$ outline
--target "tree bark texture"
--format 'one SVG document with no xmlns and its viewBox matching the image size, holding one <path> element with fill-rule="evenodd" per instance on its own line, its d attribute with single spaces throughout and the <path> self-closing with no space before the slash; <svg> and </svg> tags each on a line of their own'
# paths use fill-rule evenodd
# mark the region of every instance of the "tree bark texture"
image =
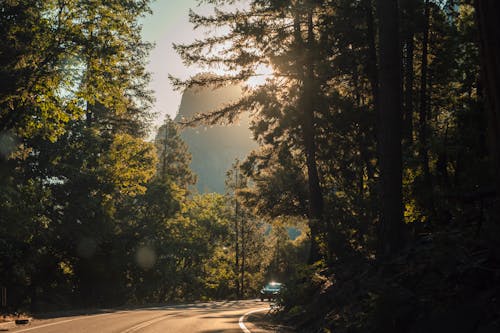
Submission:
<svg viewBox="0 0 500 333">
<path fill-rule="evenodd" d="M 497 201 L 496 214 L 500 212 L 499 204 L 500 190 L 500 26 L 498 23 L 498 19 L 500 12 L 500 1 L 496 0 L 475 0 L 476 17 L 479 30 L 479 43 L 481 55 L 482 78 L 486 100 L 487 110 L 489 125 L 489 138 L 492 161 L 493 174 L 495 178 L 495 182 Z"/>
<path fill-rule="evenodd" d="M 414 84 L 414 47 L 415 25 L 416 5 L 415 0 L 404 0 L 404 16 L 405 20 L 404 39 L 405 50 L 404 73 L 404 101 L 403 126 L 404 129 L 403 138 L 408 146 L 413 143 L 413 118 L 414 96 L 413 92 Z"/>
<path fill-rule="evenodd" d="M 366 18 L 367 27 L 368 49 L 366 69 L 366 73 L 369 81 L 373 97 L 373 105 L 375 113 L 377 117 L 377 121 L 379 121 L 380 114 L 379 97 L 379 79 L 377 69 L 377 60 L 376 41 L 375 43 L 376 35 L 373 11 L 373 5 L 372 0 L 365 0 Z"/>
<path fill-rule="evenodd" d="M 420 95 L 419 116 L 419 136 L 420 146 L 419 151 L 425 178 L 426 184 L 430 176 L 428 152 L 427 123 L 428 97 L 427 85 L 428 65 L 429 16 L 429 2 L 426 0 L 425 2 L 422 46 L 421 69 Z"/>
<path fill-rule="evenodd" d="M 401 126 L 402 122 L 401 83 L 401 59 L 398 18 L 399 14 L 397 0 L 377 0 L 377 11 L 379 19 L 379 47 L 380 57 L 379 80 L 380 85 L 379 92 L 380 103 L 379 144 L 379 156 L 381 187 L 380 203 L 381 209 L 381 218 L 379 228 L 379 256 L 386 257 L 393 255 L 404 245 L 404 233 L 402 195 L 402 169 Z"/>
<path fill-rule="evenodd" d="M 307 30 L 308 34 L 306 44 L 302 38 L 300 16 L 296 14 L 294 25 L 297 45 L 304 45 L 306 54 L 306 60 L 304 64 L 299 63 L 299 72 L 302 76 L 303 90 L 301 100 L 299 106 L 302 113 L 302 132 L 308 178 L 309 200 L 309 222 L 311 241 L 311 248 L 309 258 L 310 263 L 317 261 L 321 257 L 317 238 L 320 234 L 320 225 L 323 218 L 323 211 L 324 207 L 323 196 L 321 189 L 316 159 L 315 119 L 314 110 L 315 112 L 314 94 L 314 70 L 313 65 L 314 59 L 313 55 L 315 39 L 313 27 L 313 15 L 312 8 L 309 8 L 307 15 Z"/>
<path fill-rule="evenodd" d="M 236 287 L 236 295 L 239 300 L 241 296 L 241 288 L 239 276 L 240 265 L 239 261 L 240 251 L 239 244 L 240 240 L 239 229 L 239 205 L 238 200 L 236 196 L 236 188 L 238 188 L 238 168 L 235 169 L 235 190 L 234 194 L 235 204 L 235 218 L 234 222 L 235 232 L 235 265 Z"/>
</svg>

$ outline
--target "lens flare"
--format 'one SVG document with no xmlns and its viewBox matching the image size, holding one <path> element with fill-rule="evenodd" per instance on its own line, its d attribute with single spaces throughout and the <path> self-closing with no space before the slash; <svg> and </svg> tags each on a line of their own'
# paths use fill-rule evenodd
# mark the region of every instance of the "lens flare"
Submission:
<svg viewBox="0 0 500 333">
<path fill-rule="evenodd" d="M 142 269 L 147 270 L 151 269 L 154 265 L 156 261 L 156 255 L 154 250 L 149 247 L 145 246 L 143 246 L 137 250 L 136 257 L 136 261 L 137 263 Z"/>
</svg>

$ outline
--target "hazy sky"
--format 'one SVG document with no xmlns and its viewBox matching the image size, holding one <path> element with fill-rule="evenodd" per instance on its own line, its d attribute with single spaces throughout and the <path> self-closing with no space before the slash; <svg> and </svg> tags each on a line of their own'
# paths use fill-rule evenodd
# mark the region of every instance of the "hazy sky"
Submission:
<svg viewBox="0 0 500 333">
<path fill-rule="evenodd" d="M 143 36 L 144 40 L 157 44 L 150 54 L 150 62 L 147 69 L 152 73 L 152 81 L 150 86 L 155 92 L 156 101 L 154 111 L 158 113 L 155 125 L 157 126 L 163 122 L 166 113 L 174 117 L 178 110 L 181 98 L 181 93 L 174 90 L 168 78 L 168 73 L 181 78 L 186 78 L 200 70 L 196 68 L 186 68 L 182 63 L 180 58 L 172 48 L 172 43 L 180 43 L 194 41 L 194 39 L 203 37 L 203 33 L 199 31 L 193 31 L 192 26 L 188 21 L 188 13 L 190 8 L 196 11 L 205 13 L 210 12 L 208 6 L 198 7 L 196 0 L 155 0 L 152 4 L 153 15 L 148 16 L 142 20 L 143 26 Z"/>
</svg>

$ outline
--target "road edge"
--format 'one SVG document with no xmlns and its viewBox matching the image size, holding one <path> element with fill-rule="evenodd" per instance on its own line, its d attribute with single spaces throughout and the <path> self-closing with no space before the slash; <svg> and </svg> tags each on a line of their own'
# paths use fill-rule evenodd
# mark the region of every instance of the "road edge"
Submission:
<svg viewBox="0 0 500 333">
<path fill-rule="evenodd" d="M 250 315 L 254 313 L 266 311 L 272 309 L 269 307 L 265 307 L 267 308 L 263 308 L 250 311 L 242 315 L 239 319 L 239 325 L 240 327 L 244 333 L 251 333 L 251 332 L 245 325 L 245 319 Z"/>
</svg>

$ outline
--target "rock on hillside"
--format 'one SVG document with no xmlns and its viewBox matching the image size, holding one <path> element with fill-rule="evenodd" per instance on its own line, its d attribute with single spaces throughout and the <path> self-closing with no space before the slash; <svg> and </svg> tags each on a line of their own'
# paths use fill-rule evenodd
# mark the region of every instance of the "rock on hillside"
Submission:
<svg viewBox="0 0 500 333">
<path fill-rule="evenodd" d="M 249 129 L 249 122 L 248 115 L 243 115 L 237 123 L 225 126 L 219 125 L 203 125 L 193 128 L 186 128 L 181 132 L 181 136 L 188 146 L 192 157 L 191 168 L 198 177 L 197 188 L 200 193 L 215 192 L 224 193 L 225 174 L 236 158 L 243 159 L 253 149 L 257 146 Z M 175 121 L 187 119 L 200 112 L 209 112 L 239 98 L 242 92 L 240 86 L 230 86 L 216 89 L 202 88 L 185 89 Z"/>
</svg>

